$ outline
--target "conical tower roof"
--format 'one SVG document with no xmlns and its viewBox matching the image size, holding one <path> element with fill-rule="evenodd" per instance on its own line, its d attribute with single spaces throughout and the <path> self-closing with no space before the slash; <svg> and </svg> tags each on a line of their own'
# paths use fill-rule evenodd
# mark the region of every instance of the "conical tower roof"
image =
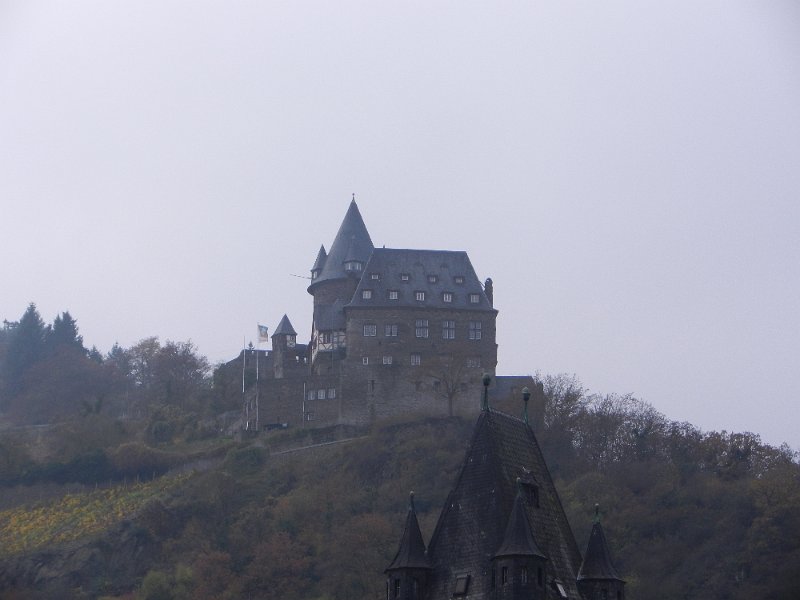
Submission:
<svg viewBox="0 0 800 600">
<path fill-rule="evenodd" d="M 520 489 L 515 499 L 502 544 L 495 554 L 495 558 L 517 556 L 534 556 L 547 559 L 534 540 L 529 521 L 527 517 L 523 497 Z"/>
<path fill-rule="evenodd" d="M 399 549 L 393 561 L 386 570 L 387 572 L 393 570 L 414 568 L 419 569 L 430 569 L 430 564 L 427 555 L 425 546 L 419 526 L 415 510 L 413 496 L 413 491 L 410 496 L 408 513 L 404 531 L 401 540 Z"/>
<path fill-rule="evenodd" d="M 309 289 L 323 281 L 345 278 L 347 276 L 343 265 L 347 259 L 356 260 L 366 264 L 374 250 L 374 246 L 365 225 L 355 200 L 352 200 L 331 247 L 326 259 L 320 276 L 313 281 Z"/>
<path fill-rule="evenodd" d="M 315 261 L 311 269 L 312 272 L 317 270 L 321 271 L 324 267 L 327 257 L 327 253 L 325 249 L 324 245 L 321 245 Z"/>
<path fill-rule="evenodd" d="M 289 319 L 285 313 L 275 330 L 272 336 L 273 337 L 280 335 L 297 335 Z"/>
<path fill-rule="evenodd" d="M 596 513 L 595 522 L 591 531 L 584 559 L 578 574 L 577 580 L 614 580 L 623 581 L 614 567 L 610 557 L 610 553 L 604 532 L 599 519 L 599 511 L 596 506 Z"/>
</svg>

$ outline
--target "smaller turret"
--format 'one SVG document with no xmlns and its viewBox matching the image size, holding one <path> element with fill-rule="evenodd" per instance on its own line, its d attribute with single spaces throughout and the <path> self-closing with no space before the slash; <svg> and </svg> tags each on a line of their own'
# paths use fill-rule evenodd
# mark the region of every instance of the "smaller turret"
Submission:
<svg viewBox="0 0 800 600">
<path fill-rule="evenodd" d="M 491 278 L 486 278 L 484 285 L 484 290 L 486 295 L 489 302 L 489 305 L 493 307 L 493 282 Z"/>
<path fill-rule="evenodd" d="M 315 261 L 311 269 L 311 277 L 312 281 L 319 277 L 324 267 L 327 258 L 327 254 L 324 245 L 321 246 Z"/>
<path fill-rule="evenodd" d="M 620 577 L 612 563 L 610 553 L 604 532 L 600 522 L 599 507 L 596 503 L 594 523 L 591 531 L 584 558 L 577 577 L 577 584 L 582 596 L 587 600 L 624 600 L 625 596 L 624 591 L 625 582 Z"/>
<path fill-rule="evenodd" d="M 420 600 L 425 597 L 427 579 L 431 568 L 415 511 L 414 500 L 414 492 L 409 494 L 409 507 L 405 526 L 398 551 L 393 561 L 385 571 L 387 578 L 387 599 L 392 600 Z"/>
<path fill-rule="evenodd" d="M 496 592 L 495 598 L 501 600 L 546 599 L 546 566 L 547 558 L 535 542 L 527 515 L 521 481 L 518 477 L 517 482 L 518 490 L 502 543 L 492 559 L 492 582 Z"/>
<path fill-rule="evenodd" d="M 282 378 L 286 375 L 286 371 L 289 367 L 297 362 L 296 339 L 297 334 L 285 313 L 271 337 L 272 341 L 274 374 L 276 378 Z"/>
</svg>

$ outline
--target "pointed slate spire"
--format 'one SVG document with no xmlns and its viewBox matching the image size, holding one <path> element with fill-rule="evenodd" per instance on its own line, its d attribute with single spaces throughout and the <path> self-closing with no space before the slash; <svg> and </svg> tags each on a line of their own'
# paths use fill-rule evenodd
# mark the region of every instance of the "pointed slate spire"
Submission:
<svg viewBox="0 0 800 600">
<path fill-rule="evenodd" d="M 296 336 L 297 334 L 292 325 L 286 314 L 285 313 L 275 330 L 272 336 L 273 337 L 280 335 L 292 335 Z"/>
<path fill-rule="evenodd" d="M 387 567 L 386 572 L 401 569 L 431 569 L 430 565 L 416 515 L 414 503 L 414 495 L 412 491 L 410 494 L 408 513 L 404 531 L 401 539 L 400 546 L 396 555 L 389 567 Z"/>
<path fill-rule="evenodd" d="M 518 556 L 534 556 L 546 559 L 547 558 L 539 548 L 534 539 L 526 512 L 521 486 L 516 496 L 506 529 L 502 544 L 495 554 L 495 558 Z M 518 488 L 521 480 L 518 479 Z"/>
<path fill-rule="evenodd" d="M 586 550 L 584 559 L 579 571 L 577 580 L 610 580 L 623 581 L 614 567 L 610 557 L 610 553 L 604 532 L 600 523 L 599 512 L 599 505 L 595 505 L 595 517 Z"/>
<path fill-rule="evenodd" d="M 319 276 L 312 282 L 312 286 L 323 281 L 344 278 L 346 274 L 344 264 L 347 259 L 353 260 L 366 264 L 373 252 L 374 246 L 355 201 L 352 200 L 331 247 Z"/>
<path fill-rule="evenodd" d="M 328 256 L 326 251 L 324 245 L 321 245 L 315 261 L 311 269 L 312 279 L 316 279 L 320 274 L 326 262 L 327 256 Z"/>
</svg>

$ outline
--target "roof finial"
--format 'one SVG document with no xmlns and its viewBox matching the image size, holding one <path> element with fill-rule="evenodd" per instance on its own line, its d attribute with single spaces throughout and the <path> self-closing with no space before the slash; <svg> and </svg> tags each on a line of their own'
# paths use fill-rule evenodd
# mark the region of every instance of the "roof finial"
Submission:
<svg viewBox="0 0 800 600">
<path fill-rule="evenodd" d="M 355 193 L 352 193 L 352 202 L 355 202 Z"/>
<path fill-rule="evenodd" d="M 409 511 L 411 512 L 415 512 L 414 496 L 414 492 L 410 490 L 409 497 Z"/>
<path fill-rule="evenodd" d="M 482 381 L 484 388 L 483 399 L 481 408 L 483 412 L 489 409 L 488 388 L 491 382 L 491 377 L 488 372 L 483 374 Z"/>
<path fill-rule="evenodd" d="M 528 387 L 524 387 L 522 391 L 524 406 L 523 420 L 527 424 L 529 423 L 528 412 L 528 403 L 530 399 L 531 393 Z"/>
<path fill-rule="evenodd" d="M 594 521 L 592 521 L 596 524 L 600 524 L 600 507 L 599 503 L 595 503 L 594 509 L 595 507 Z"/>
</svg>

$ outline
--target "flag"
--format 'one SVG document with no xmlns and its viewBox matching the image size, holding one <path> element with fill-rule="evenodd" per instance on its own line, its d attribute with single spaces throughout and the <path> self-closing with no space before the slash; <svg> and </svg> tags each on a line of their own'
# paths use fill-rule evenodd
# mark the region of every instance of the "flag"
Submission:
<svg viewBox="0 0 800 600">
<path fill-rule="evenodd" d="M 269 341 L 268 331 L 268 327 L 258 324 L 258 342 L 264 342 Z"/>
</svg>

